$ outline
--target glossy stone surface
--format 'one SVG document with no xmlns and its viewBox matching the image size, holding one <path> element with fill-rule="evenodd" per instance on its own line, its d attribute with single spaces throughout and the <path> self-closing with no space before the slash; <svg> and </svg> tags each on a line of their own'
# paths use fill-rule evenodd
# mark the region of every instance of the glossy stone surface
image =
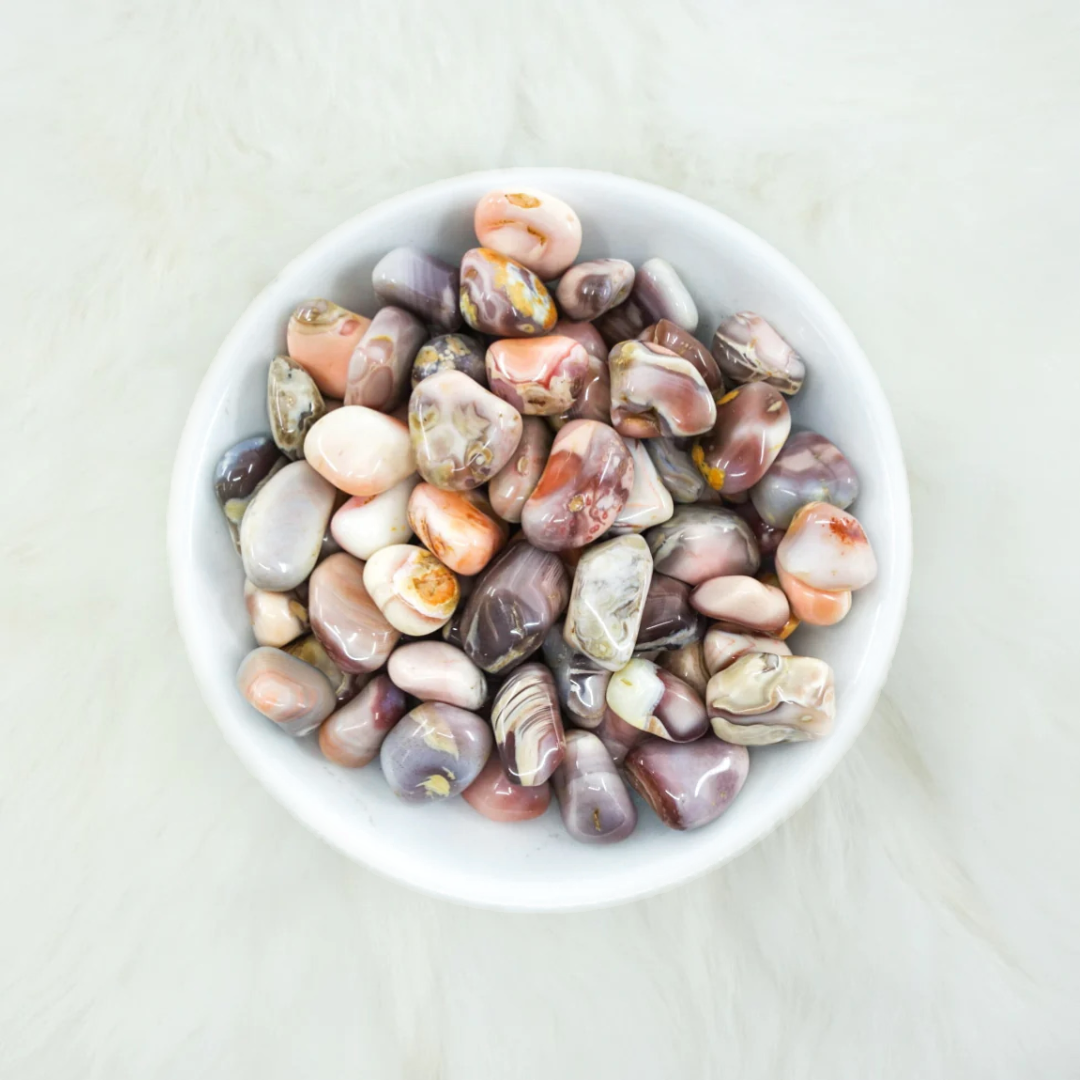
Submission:
<svg viewBox="0 0 1080 1080">
<path fill-rule="evenodd" d="M 239 550 L 239 526 L 248 505 L 261 484 L 286 464 L 287 459 L 280 453 L 271 436 L 259 435 L 245 439 L 226 450 L 215 467 L 214 488 L 217 500 L 223 511 L 235 544 Z"/>
<path fill-rule="evenodd" d="M 490 249 L 481 247 L 465 252 L 461 265 L 460 308 L 465 320 L 473 329 L 498 337 L 533 337 L 548 333 L 558 317 L 555 304 L 540 278 L 523 265 Z"/>
<path fill-rule="evenodd" d="M 631 297 L 623 303 L 600 316 L 594 321 L 594 326 L 610 349 L 620 343 L 638 337 L 647 325 L 657 320 L 651 318 L 637 301 L 632 291 Z"/>
<path fill-rule="evenodd" d="M 369 673 L 352 673 L 344 671 L 329 654 L 315 634 L 309 633 L 285 646 L 285 652 L 314 667 L 324 675 L 333 689 L 339 706 L 355 697 L 363 688 L 370 677 Z"/>
<path fill-rule="evenodd" d="M 563 625 L 560 621 L 551 627 L 543 641 L 543 658 L 553 674 L 560 707 L 575 725 L 586 728 L 594 728 L 599 725 L 606 708 L 606 689 L 612 673 L 566 643 L 563 634 Z"/>
<path fill-rule="evenodd" d="M 711 678 L 706 691 L 706 702 L 715 734 L 726 741 L 743 745 L 767 745 L 782 741 L 799 741 L 821 738 L 831 731 L 835 715 L 835 692 L 833 671 L 826 662 L 815 658 L 753 653 L 743 657 Z"/>
<path fill-rule="evenodd" d="M 556 196 L 535 188 L 503 188 L 488 193 L 478 202 L 474 215 L 474 229 L 481 244 L 520 262 L 545 280 L 556 278 L 572 264 L 580 249 L 582 237 L 581 222 L 571 207 Z"/>
<path fill-rule="evenodd" d="M 322 393 L 332 399 L 341 400 L 345 397 L 349 364 L 354 351 L 370 324 L 370 320 L 325 299 L 313 299 L 300 304 L 289 319 L 286 336 L 288 355 L 307 370 Z"/>
<path fill-rule="evenodd" d="M 789 601 L 792 613 L 799 621 L 818 626 L 831 626 L 841 621 L 849 613 L 852 603 L 852 594 L 850 590 L 838 591 L 826 591 L 811 588 L 791 576 L 781 567 L 777 567 L 778 580 Z"/>
<path fill-rule="evenodd" d="M 687 451 L 680 449 L 675 439 L 668 437 L 653 437 L 642 441 L 661 481 L 670 493 L 674 503 L 689 504 L 696 502 L 708 488 L 703 477 Z"/>
<path fill-rule="evenodd" d="M 611 526 L 611 535 L 638 533 L 670 519 L 674 511 L 674 504 L 671 494 L 661 480 L 646 448 L 647 440 L 623 439 L 634 463 L 633 484 L 626 501 Z"/>
<path fill-rule="evenodd" d="M 522 509 L 521 524 L 526 536 L 537 547 L 553 551 L 584 546 L 603 534 L 612 524 L 625 504 L 633 487 L 634 469 L 632 457 L 625 443 L 612 428 L 596 421 L 578 420 L 565 425 L 557 434 L 540 481 Z"/>
<path fill-rule="evenodd" d="M 357 696 L 341 707 L 324 722 L 319 731 L 319 746 L 327 759 L 343 767 L 354 768 L 363 767 L 375 759 L 385 738 L 407 711 L 406 695 L 384 674 L 379 674 L 369 681 Z"/>
<path fill-rule="evenodd" d="M 690 603 L 699 611 L 711 618 L 736 627 L 763 634 L 777 634 L 785 628 L 791 613 L 787 598 L 781 589 L 745 575 L 732 575 L 710 579 L 698 585 L 690 596 Z"/>
<path fill-rule="evenodd" d="M 459 600 L 459 590 L 456 576 L 429 551 L 416 545 L 391 545 L 375 553 L 365 564 L 363 573 L 365 587 L 389 623 L 404 634 L 417 637 L 431 633 L 441 628 L 454 612 Z"/>
<path fill-rule="evenodd" d="M 476 492 L 445 491 L 427 483 L 422 483 L 414 489 L 409 501 L 408 514 L 410 525 L 420 541 L 448 568 L 458 574 L 471 575 L 479 573 L 505 544 L 508 532 L 504 523 L 498 519 L 489 504 Z"/>
<path fill-rule="evenodd" d="M 858 496 L 858 479 L 852 466 L 836 446 L 822 436 L 806 431 L 791 435 L 773 463 L 761 479 L 750 491 L 750 497 L 761 518 L 772 527 L 787 529 L 798 509 L 810 502 L 824 502 L 845 510 Z"/>
<path fill-rule="evenodd" d="M 646 732 L 627 723 L 606 706 L 601 721 L 592 731 L 602 743 L 616 766 L 621 766 L 630 750 L 649 737 Z"/>
<path fill-rule="evenodd" d="M 751 653 L 759 652 L 780 655 L 791 655 L 791 650 L 784 641 L 767 635 L 744 633 L 718 626 L 713 626 L 706 633 L 703 645 L 703 657 L 706 670 L 709 677 L 726 668 L 742 657 Z"/>
<path fill-rule="evenodd" d="M 605 355 L 599 359 L 590 353 L 588 365 L 579 390 L 570 408 L 556 416 L 548 416 L 548 424 L 557 431 L 574 419 L 587 419 L 609 424 L 611 408 L 610 375 L 605 348 Z"/>
<path fill-rule="evenodd" d="M 612 675 L 606 694 L 607 708 L 630 726 L 669 741 L 686 742 L 700 738 L 709 728 L 704 702 L 691 686 L 653 662 L 643 659 L 634 659 Z"/>
<path fill-rule="evenodd" d="M 390 677 L 401 690 L 422 701 L 439 701 L 473 711 L 480 709 L 487 699 L 487 683 L 483 672 L 458 648 L 444 642 L 432 641 L 421 641 L 399 646 L 390 657 L 387 670 Z"/>
<path fill-rule="evenodd" d="M 380 763 L 385 778 L 393 793 L 408 803 L 424 803 L 454 796 L 469 786 L 479 775 L 492 752 L 493 738 L 490 727 L 473 713 L 445 703 L 429 702 L 414 708 L 397 723 L 383 741 L 380 751 Z"/>
<path fill-rule="evenodd" d="M 577 565 L 564 630 L 564 637 L 569 645 L 609 670 L 617 671 L 629 661 L 636 641 L 653 568 L 648 546 L 640 535 L 627 535 L 602 542 L 586 550 Z"/>
<path fill-rule="evenodd" d="M 363 406 L 345 406 L 324 415 L 310 430 L 304 444 L 304 453 L 309 464 L 336 488 L 354 496 L 372 496 L 388 490 L 417 470 L 407 427 L 394 418 Z"/>
<path fill-rule="evenodd" d="M 690 333 L 669 319 L 662 319 L 645 328 L 638 337 L 641 341 L 657 345 L 667 349 L 692 363 L 701 376 L 715 399 L 722 397 L 726 393 L 722 375 L 716 362 L 707 348 Z"/>
<path fill-rule="evenodd" d="M 744 785 L 749 769 L 749 753 L 744 746 L 732 745 L 710 735 L 692 743 L 677 744 L 656 739 L 646 739 L 628 754 L 624 766 L 627 778 L 666 826 L 679 830 L 692 830 L 711 823 L 728 808 Z"/>
<path fill-rule="evenodd" d="M 307 578 L 317 562 L 336 495 L 334 488 L 304 461 L 289 464 L 267 480 L 249 504 L 240 525 L 240 544 L 246 578 L 256 587 L 281 592 L 293 589 Z"/>
<path fill-rule="evenodd" d="M 787 404 L 779 391 L 764 383 L 751 383 L 729 393 L 716 404 L 716 422 L 711 431 L 695 442 L 691 455 L 711 488 L 727 496 L 747 491 L 760 480 L 779 454 L 789 434 L 792 419 Z"/>
<path fill-rule="evenodd" d="M 518 411 L 459 371 L 446 371 L 425 379 L 413 390 L 409 405 L 409 429 L 418 469 L 426 481 L 446 490 L 469 490 L 487 482 L 510 460 L 521 438 L 523 421 Z"/>
<path fill-rule="evenodd" d="M 696 329 L 699 319 L 697 307 L 688 290 L 674 267 L 663 258 L 653 257 L 641 264 L 637 271 L 632 296 L 647 316 L 648 323 L 666 319 L 692 334 Z"/>
<path fill-rule="evenodd" d="M 301 457 L 304 440 L 309 429 L 325 412 L 323 397 L 310 374 L 297 362 L 285 356 L 278 356 L 270 363 L 267 385 L 267 410 L 274 442 L 286 457 L 295 460 Z"/>
<path fill-rule="evenodd" d="M 299 601 L 294 592 L 274 592 L 258 588 L 249 581 L 245 581 L 244 592 L 245 605 L 256 642 L 261 646 L 283 647 L 306 631 L 308 627 L 307 610 Z"/>
<path fill-rule="evenodd" d="M 512 781 L 523 786 L 537 786 L 545 783 L 563 759 L 565 748 L 564 734 L 554 679 L 550 671 L 541 663 L 528 663 L 516 668 L 502 684 L 495 696 L 491 711 L 491 720 L 499 755 L 507 774 Z"/>
<path fill-rule="evenodd" d="M 759 381 L 766 382 L 787 394 L 794 394 L 801 388 L 805 375 L 805 364 L 797 354 L 761 316 L 743 311 L 724 320 L 715 331 L 711 347 L 713 355 L 728 382 L 738 385 Z"/>
<path fill-rule="evenodd" d="M 462 798 L 477 812 L 495 822 L 519 822 L 542 816 L 550 804 L 552 786 L 548 783 L 531 787 L 524 787 L 510 780 L 497 754 L 492 754 L 477 779 L 463 791 Z"/>
<path fill-rule="evenodd" d="M 634 652 L 644 652 L 659 649 L 675 649 L 702 639 L 706 629 L 706 619 L 690 605 L 691 586 L 674 578 L 654 571 L 646 598 Z"/>
<path fill-rule="evenodd" d="M 590 321 L 624 302 L 629 296 L 634 283 L 635 273 L 633 265 L 625 260 L 614 258 L 602 258 L 584 262 L 571 267 L 565 272 L 556 290 L 556 297 L 561 312 L 572 320 Z"/>
<path fill-rule="evenodd" d="M 377 312 L 357 346 L 350 361 L 345 399 L 345 405 L 363 406 L 384 412 L 392 411 L 407 397 L 414 359 L 429 335 L 424 323 L 413 314 L 400 307 L 388 306 Z"/>
<path fill-rule="evenodd" d="M 593 323 L 560 318 L 552 329 L 551 334 L 569 337 L 583 345 L 591 357 L 606 364 L 610 349 Z M 605 410 L 604 419 L 607 419 Z"/>
<path fill-rule="evenodd" d="M 739 516 L 727 508 L 708 506 L 679 506 L 669 521 L 648 531 L 645 536 L 653 556 L 656 571 L 693 585 L 723 575 L 756 573 L 761 563 L 757 545 L 751 530 Z"/>
<path fill-rule="evenodd" d="M 591 732 L 574 730 L 566 734 L 566 753 L 563 763 L 553 776 L 553 784 L 567 832 L 576 840 L 586 843 L 611 843 L 624 839 L 632 833 L 637 821 L 636 809 L 610 755 L 599 739 Z"/>
<path fill-rule="evenodd" d="M 236 684 L 245 700 L 289 735 L 300 737 L 315 729 L 334 710 L 336 703 L 334 693 L 327 679 L 316 669 L 280 650 L 267 647 L 258 647 L 245 657 L 238 670 Z"/>
<path fill-rule="evenodd" d="M 548 425 L 542 418 L 531 416 L 523 418 L 522 436 L 511 458 L 489 482 L 488 495 L 493 509 L 503 520 L 513 523 L 520 522 L 524 505 L 537 486 L 548 459 L 554 437 Z"/>
<path fill-rule="evenodd" d="M 465 652 L 481 668 L 490 673 L 508 671 L 540 648 L 547 633 L 566 607 L 570 588 L 567 571 L 557 556 L 519 540 L 500 553 L 478 578 L 466 605 L 460 630 Z"/>
<path fill-rule="evenodd" d="M 752 502 L 748 501 L 740 505 L 734 505 L 731 509 L 748 524 L 757 541 L 760 554 L 763 560 L 772 558 L 783 538 L 785 530 L 772 527 L 761 518 Z"/>
<path fill-rule="evenodd" d="M 856 590 L 870 583 L 877 575 L 876 558 L 865 532 L 856 518 L 846 511 L 822 502 L 814 502 L 802 507 L 794 517 L 776 553 L 776 564 L 794 579 L 813 589 L 832 591 Z"/>
<path fill-rule="evenodd" d="M 364 584 L 364 564 L 345 552 L 327 557 L 311 574 L 308 599 L 309 613 L 312 629 L 335 662 L 344 670 L 350 672 L 369 672 L 377 670 L 385 664 L 401 635 L 384 617 Z"/>
<path fill-rule="evenodd" d="M 401 247 L 389 251 L 372 270 L 372 283 L 375 294 L 385 303 L 403 308 L 435 328 L 448 332 L 456 329 L 462 324 L 458 304 L 459 282 L 459 269 L 415 248 Z"/>
<path fill-rule="evenodd" d="M 704 698 L 710 674 L 706 666 L 702 642 L 697 641 L 677 649 L 665 650 L 657 657 L 656 662 L 660 667 L 676 676 L 693 688 L 698 695 Z"/>
<path fill-rule="evenodd" d="M 637 341 L 624 341 L 613 348 L 609 358 L 611 385 L 611 421 L 618 433 L 635 438 L 669 436 L 686 437 L 710 431 L 716 419 L 716 404 L 706 384 L 692 363 L 659 346 Z"/>
<path fill-rule="evenodd" d="M 449 333 L 434 338 L 426 342 L 417 353 L 413 363 L 411 382 L 413 389 L 422 380 L 442 371 L 455 370 L 464 373 L 485 388 L 487 384 L 485 365 L 485 347 L 475 336 L 464 333 Z"/>
<path fill-rule="evenodd" d="M 336 510 L 329 526 L 333 537 L 341 549 L 364 561 L 385 546 L 409 542 L 413 531 L 408 518 L 408 507 L 410 496 L 421 479 L 414 473 L 376 496 L 352 496 Z"/>
<path fill-rule="evenodd" d="M 546 416 L 561 414 L 571 407 L 583 384 L 589 365 L 589 355 L 582 345 L 572 339 L 553 335 L 546 335 L 535 339 L 502 339 L 491 344 L 486 355 L 486 370 L 489 388 L 524 415 Z"/>
</svg>

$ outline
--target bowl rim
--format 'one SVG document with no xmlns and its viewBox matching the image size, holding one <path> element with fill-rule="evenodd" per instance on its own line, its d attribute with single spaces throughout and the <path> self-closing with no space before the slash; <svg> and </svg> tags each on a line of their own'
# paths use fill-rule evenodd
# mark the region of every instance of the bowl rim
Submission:
<svg viewBox="0 0 1080 1080">
<path fill-rule="evenodd" d="M 902 630 L 909 592 L 913 543 L 909 485 L 900 439 L 888 401 L 870 362 L 836 308 L 799 268 L 759 235 L 718 210 L 684 194 L 653 183 L 605 171 L 549 166 L 480 170 L 431 182 L 383 200 L 335 226 L 286 263 L 254 296 L 224 339 L 204 372 L 181 433 L 171 475 L 166 526 L 167 557 L 177 624 L 202 698 L 224 738 L 247 769 L 288 812 L 334 848 L 382 876 L 432 896 L 476 907 L 528 913 L 591 910 L 626 903 L 673 889 L 727 863 L 765 838 L 811 798 L 850 748 L 867 723 L 884 686 Z M 574 179 L 645 197 L 684 212 L 709 215 L 752 250 L 756 258 L 795 282 L 814 303 L 816 316 L 862 370 L 866 384 L 861 388 L 876 419 L 882 454 L 894 492 L 891 503 L 903 515 L 894 521 L 895 567 L 881 602 L 880 647 L 866 659 L 861 675 L 864 704 L 860 714 L 824 741 L 813 771 L 802 770 L 796 786 L 774 815 L 728 851 L 709 853 L 699 864 L 658 882 L 645 875 L 637 888 L 567 904 L 537 903 L 522 899 L 490 901 L 455 887 L 441 888 L 406 860 L 398 861 L 354 843 L 350 830 L 336 820 L 326 820 L 317 807 L 303 796 L 304 788 L 291 783 L 288 772 L 249 748 L 223 720 L 225 688 L 198 648 L 199 614 L 186 581 L 197 569 L 186 537 L 199 483 L 198 466 L 218 403 L 216 389 L 219 373 L 227 368 L 237 343 L 261 314 L 268 293 L 299 264 L 318 259 L 323 250 L 333 248 L 340 236 L 395 212 L 415 200 L 484 184 L 492 189 L 510 183 L 558 190 L 560 183 Z"/>
</svg>

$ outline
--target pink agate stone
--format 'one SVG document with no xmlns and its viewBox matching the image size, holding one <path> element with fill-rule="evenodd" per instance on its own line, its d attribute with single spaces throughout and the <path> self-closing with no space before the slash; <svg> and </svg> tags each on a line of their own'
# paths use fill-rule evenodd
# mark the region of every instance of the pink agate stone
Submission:
<svg viewBox="0 0 1080 1080">
<path fill-rule="evenodd" d="M 717 418 L 716 404 L 707 385 L 694 364 L 661 346 L 635 340 L 622 342 L 612 350 L 609 361 L 611 384 L 612 424 L 620 434 L 636 438 L 663 436 L 685 437 L 710 431 Z"/>
<path fill-rule="evenodd" d="M 776 553 L 777 567 L 802 584 L 814 589 L 837 592 L 862 588 L 875 578 L 877 571 L 876 558 L 865 532 L 856 518 L 848 512 L 822 502 L 812 502 L 801 508 L 792 521 Z"/>
<path fill-rule="evenodd" d="M 550 280 L 564 273 L 578 255 L 582 239 L 581 221 L 571 207 L 555 196 L 534 188 L 504 188 L 490 192 L 479 201 L 474 214 L 475 233 L 481 244 L 521 263 L 545 280 Z"/>
<path fill-rule="evenodd" d="M 590 365 L 589 355 L 583 346 L 571 338 L 551 335 L 533 339 L 503 339 L 493 343 L 486 353 L 486 372 L 490 390 L 525 415 L 542 416 L 557 415 L 570 409 L 581 389 Z"/>
<path fill-rule="evenodd" d="M 576 420 L 565 426 L 556 436 L 544 471 L 536 488 L 523 507 L 521 523 L 526 536 L 534 546 L 551 552 L 581 547 L 595 540 L 611 526 L 629 497 L 634 481 L 634 464 L 627 446 L 614 430 L 596 421 Z"/>
<path fill-rule="evenodd" d="M 549 806 L 551 798 L 551 788 L 549 783 L 530 787 L 524 787 L 511 781 L 497 755 L 493 754 L 475 781 L 462 793 L 462 797 L 474 810 L 493 821 L 500 822 L 518 822 L 532 819 L 543 815 Z"/>
<path fill-rule="evenodd" d="M 325 299 L 313 299 L 300 304 L 289 319 L 286 335 L 288 355 L 308 371 L 321 392 L 328 397 L 339 400 L 345 397 L 349 364 L 354 351 L 372 321 Z"/>
</svg>

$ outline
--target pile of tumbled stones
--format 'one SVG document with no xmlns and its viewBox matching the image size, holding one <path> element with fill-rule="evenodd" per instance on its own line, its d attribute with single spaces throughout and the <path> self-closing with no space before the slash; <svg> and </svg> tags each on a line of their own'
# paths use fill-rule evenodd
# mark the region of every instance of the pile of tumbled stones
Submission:
<svg viewBox="0 0 1080 1080">
<path fill-rule="evenodd" d="M 583 241 L 580 219 L 567 204 L 541 190 L 509 188 L 488 193 L 475 208 L 476 246 L 456 266 L 406 246 L 388 252 L 371 272 L 380 307 L 369 319 L 324 298 L 301 303 L 289 318 L 284 353 L 268 362 L 269 430 L 226 450 L 215 471 L 215 489 L 244 564 L 246 604 L 257 646 L 241 663 L 236 684 L 247 702 L 291 737 L 315 733 L 327 759 L 350 770 L 379 760 L 387 784 L 406 803 L 437 802 L 460 794 L 478 813 L 497 821 L 518 821 L 544 814 L 554 789 L 568 833 L 581 842 L 612 842 L 629 836 L 638 817 L 627 781 L 668 827 L 691 830 L 716 819 L 747 780 L 750 746 L 823 737 L 835 719 L 834 676 L 824 660 L 793 654 L 785 640 L 799 624 L 834 625 L 877 570 L 861 524 L 846 510 L 858 493 L 858 477 L 840 450 L 820 433 L 792 430 L 788 399 L 803 386 L 805 363 L 760 314 L 735 313 L 720 323 L 708 348 L 696 339 L 698 308 L 674 267 L 658 256 L 636 267 L 616 257 L 576 261 Z"/>
</svg>

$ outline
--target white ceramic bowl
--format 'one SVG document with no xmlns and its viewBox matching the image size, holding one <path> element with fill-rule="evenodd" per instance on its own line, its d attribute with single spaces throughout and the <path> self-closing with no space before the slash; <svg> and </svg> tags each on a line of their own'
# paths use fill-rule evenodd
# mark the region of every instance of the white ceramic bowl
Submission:
<svg viewBox="0 0 1080 1080">
<path fill-rule="evenodd" d="M 591 908 L 643 897 L 692 878 L 744 851 L 796 810 L 821 783 L 863 729 L 885 679 L 901 627 L 909 581 L 911 553 L 910 507 L 901 448 L 887 402 L 869 363 L 835 309 L 802 274 L 757 236 L 712 209 L 670 191 L 619 176 L 566 169 L 523 169 L 466 175 L 412 191 L 362 213 L 325 236 L 285 268 L 252 303 L 224 342 L 201 385 L 181 440 L 173 476 L 167 533 L 177 618 L 202 692 L 228 743 L 277 800 L 321 837 L 354 859 L 392 878 L 441 897 L 500 909 L 547 911 Z M 706 342 L 722 316 L 747 309 L 763 314 L 807 361 L 806 387 L 792 401 L 794 421 L 836 441 L 858 470 L 862 491 L 854 509 L 872 540 L 880 567 L 877 581 L 856 595 L 850 615 L 836 628 L 797 630 L 795 650 L 824 658 L 835 668 L 838 709 L 835 731 L 824 741 L 752 749 L 748 782 L 730 810 L 714 824 L 686 835 L 666 829 L 642 803 L 638 830 L 625 842 L 607 847 L 578 845 L 564 832 L 555 800 L 544 818 L 517 825 L 491 823 L 459 799 L 425 808 L 402 804 L 390 793 L 376 764 L 351 772 L 324 761 L 313 739 L 293 740 L 245 704 L 233 685 L 238 663 L 253 644 L 242 598 L 243 573 L 212 490 L 212 472 L 221 451 L 244 437 L 266 430 L 265 377 L 268 361 L 283 348 L 287 318 L 298 302 L 320 295 L 369 315 L 375 309 L 370 269 L 387 250 L 408 243 L 455 262 L 474 243 L 472 211 L 482 193 L 508 183 L 541 187 L 565 199 L 580 214 L 585 238 L 580 258 L 614 255 L 638 263 L 655 254 L 670 260 L 691 290 L 700 310 L 699 334 Z"/>
</svg>

